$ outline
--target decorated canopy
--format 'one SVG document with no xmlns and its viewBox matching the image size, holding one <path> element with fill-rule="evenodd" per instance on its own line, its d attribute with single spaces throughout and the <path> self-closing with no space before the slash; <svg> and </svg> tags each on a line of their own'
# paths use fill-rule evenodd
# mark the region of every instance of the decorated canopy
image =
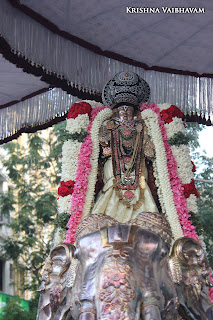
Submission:
<svg viewBox="0 0 213 320">
<path fill-rule="evenodd" d="M 210 125 L 213 118 L 212 106 L 213 96 L 213 63 L 212 54 L 213 50 L 212 33 L 213 2 L 209 0 L 147 0 L 143 2 L 139 1 L 115 0 L 102 1 L 94 0 L 87 1 L 53 0 L 1 0 L 0 5 L 0 142 L 5 142 L 15 137 L 23 131 L 32 131 L 42 127 L 48 126 L 62 119 L 72 103 L 80 99 L 93 99 L 101 102 L 101 92 L 105 83 L 120 71 L 133 71 L 137 73 L 149 83 L 151 90 L 151 102 L 176 104 L 185 114 L 187 119 Z"/>
</svg>

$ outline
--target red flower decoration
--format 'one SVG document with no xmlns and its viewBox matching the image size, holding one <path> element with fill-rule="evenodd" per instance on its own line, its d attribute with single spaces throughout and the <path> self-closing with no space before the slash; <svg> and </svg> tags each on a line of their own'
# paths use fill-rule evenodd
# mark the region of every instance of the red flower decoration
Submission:
<svg viewBox="0 0 213 320">
<path fill-rule="evenodd" d="M 67 119 L 71 118 L 75 119 L 78 115 L 83 114 L 88 114 L 89 116 L 90 117 L 92 109 L 91 105 L 89 103 L 85 102 L 81 102 L 77 103 L 74 103 L 71 107 L 68 113 Z"/>
<path fill-rule="evenodd" d="M 165 109 L 160 112 L 162 120 L 166 121 L 165 122 L 165 123 L 169 123 L 173 121 L 173 117 L 183 118 L 184 116 L 183 112 L 179 111 L 181 110 L 179 109 L 174 105 L 171 105 L 168 109 Z"/>
<path fill-rule="evenodd" d="M 196 172 L 196 167 L 193 161 L 191 161 L 193 168 L 192 167 L 192 172 Z"/>
<path fill-rule="evenodd" d="M 197 197 L 201 197 L 200 196 L 195 186 L 195 185 L 193 178 L 189 184 L 185 184 L 183 185 L 184 189 L 184 194 L 186 198 L 189 198 L 190 195 L 193 194 Z"/>
<path fill-rule="evenodd" d="M 73 190 L 75 182 L 71 180 L 65 182 L 63 181 L 61 181 L 60 186 L 58 189 L 58 195 L 64 197 L 68 195 L 73 193 Z"/>
</svg>

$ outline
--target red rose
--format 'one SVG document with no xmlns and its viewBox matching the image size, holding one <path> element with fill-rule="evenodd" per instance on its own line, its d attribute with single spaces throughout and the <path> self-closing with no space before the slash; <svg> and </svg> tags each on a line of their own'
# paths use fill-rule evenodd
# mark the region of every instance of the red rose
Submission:
<svg viewBox="0 0 213 320">
<path fill-rule="evenodd" d="M 58 195 L 64 197 L 68 195 L 73 193 L 74 190 L 73 190 L 75 182 L 71 180 L 67 181 L 68 182 L 61 181 L 60 186 L 58 189 Z"/>
<path fill-rule="evenodd" d="M 182 118 L 183 120 L 184 115 L 182 111 L 174 105 L 170 105 L 172 106 L 168 109 L 171 109 L 171 111 L 170 111 L 173 117 L 175 117 Z"/>
<path fill-rule="evenodd" d="M 192 172 L 196 172 L 196 167 L 193 161 L 191 161 L 193 168 L 192 167 Z"/>
<path fill-rule="evenodd" d="M 195 186 L 195 185 L 193 178 L 189 184 L 185 184 L 183 185 L 184 189 L 184 194 L 186 198 L 189 198 L 190 195 L 193 194 L 198 198 L 199 196 L 200 198 L 200 196 Z"/>
<path fill-rule="evenodd" d="M 173 119 L 172 118 L 170 114 L 171 113 L 166 112 L 166 110 L 163 110 L 160 112 L 161 114 L 162 121 L 163 119 L 165 123 L 169 123 L 172 122 Z"/>
<path fill-rule="evenodd" d="M 71 118 L 75 119 L 79 114 L 88 114 L 89 116 L 90 117 L 92 109 L 91 105 L 89 103 L 85 102 L 81 102 L 77 103 L 74 103 L 71 107 L 68 113 L 67 119 Z"/>
<path fill-rule="evenodd" d="M 162 120 L 166 121 L 165 122 L 165 123 L 169 123 L 173 121 L 173 117 L 183 118 L 184 116 L 183 112 L 179 111 L 181 110 L 179 109 L 174 105 L 171 105 L 168 109 L 165 109 L 160 112 Z"/>
</svg>

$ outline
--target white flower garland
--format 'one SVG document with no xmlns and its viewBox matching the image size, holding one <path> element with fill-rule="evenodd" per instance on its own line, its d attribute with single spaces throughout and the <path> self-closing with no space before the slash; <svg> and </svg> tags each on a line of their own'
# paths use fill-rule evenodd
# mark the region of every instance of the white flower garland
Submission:
<svg viewBox="0 0 213 320">
<path fill-rule="evenodd" d="M 173 145 L 171 146 L 172 152 L 175 158 L 176 164 L 177 162 L 177 171 L 182 184 L 187 184 L 191 182 L 191 178 L 192 180 L 194 177 L 192 170 L 193 167 L 191 161 L 189 146 L 181 144 L 183 145 L 177 146 Z"/>
<path fill-rule="evenodd" d="M 78 158 L 82 143 L 75 140 L 70 139 L 67 141 L 65 141 L 62 147 L 62 162 L 61 181 L 65 182 L 71 180 L 75 181 L 78 163 Z M 70 133 L 80 133 L 82 129 L 87 130 L 89 123 L 89 118 L 88 114 L 80 115 L 74 119 L 72 118 L 67 119 L 66 130 Z M 70 195 L 63 197 L 59 195 L 58 202 L 58 214 L 66 213 L 70 214 L 72 195 Z"/>
<path fill-rule="evenodd" d="M 150 135 L 153 142 L 155 146 L 156 157 L 156 161 L 154 169 L 157 169 L 154 176 L 158 176 L 158 181 L 160 189 L 159 198 L 162 203 L 165 210 L 166 216 L 169 223 L 171 227 L 172 233 L 175 240 L 183 236 L 183 234 L 179 220 L 177 212 L 173 199 L 173 195 L 170 184 L 169 175 L 167 167 L 167 159 L 163 141 L 160 128 L 158 122 L 158 118 L 157 114 L 153 111 L 148 109 L 141 112 L 142 117 L 147 125 L 149 135 Z"/>
<path fill-rule="evenodd" d="M 169 123 L 166 123 L 165 126 L 167 134 L 168 139 L 170 139 L 175 134 L 179 132 L 183 133 L 184 135 L 186 130 L 184 124 L 181 118 L 175 117 L 173 117 L 173 121 Z"/>
<path fill-rule="evenodd" d="M 88 114 L 82 114 L 78 115 L 75 119 L 71 118 L 67 119 L 67 121 L 66 130 L 70 133 L 74 134 L 75 133 L 80 133 L 82 129 L 86 131 L 88 127 L 89 123 L 89 118 Z"/>
<path fill-rule="evenodd" d="M 83 218 L 89 214 L 91 209 L 92 204 L 94 197 L 95 186 L 97 179 L 98 167 L 99 149 L 100 151 L 99 140 L 99 130 L 103 122 L 108 119 L 112 116 L 112 110 L 108 108 L 106 108 L 98 113 L 93 122 L 91 130 L 91 139 L 93 143 L 93 149 L 91 159 L 91 164 L 92 166 L 91 171 L 89 175 L 88 188 L 85 200 L 83 212 Z"/>
<path fill-rule="evenodd" d="M 157 170 L 156 158 L 155 160 L 154 158 L 153 163 L 153 172 L 155 179 L 155 185 L 156 183 L 158 197 L 161 205 L 162 211 L 165 212 L 166 210 L 164 204 L 163 196 L 163 192 L 161 186 L 161 185 L 158 174 L 157 173 L 158 168 Z"/>
<path fill-rule="evenodd" d="M 58 204 L 58 212 L 59 214 L 66 213 L 70 214 L 71 207 L 72 195 L 68 195 L 64 197 L 60 196 L 59 197 L 57 202 Z"/>
<path fill-rule="evenodd" d="M 61 180 L 66 182 L 67 181 L 71 180 L 75 180 L 75 177 L 77 169 L 78 156 L 80 151 L 81 145 L 82 143 L 75 140 L 75 141 L 70 139 L 70 140 L 64 142 L 62 149 L 62 173 Z"/>
<path fill-rule="evenodd" d="M 189 210 L 190 211 L 196 214 L 198 214 L 197 198 L 196 197 L 194 194 L 192 194 L 189 196 L 190 197 L 186 199 L 187 203 L 187 207 Z"/>
<path fill-rule="evenodd" d="M 160 111 L 165 110 L 171 107 L 171 104 L 165 103 L 161 104 L 158 104 L 158 109 L 159 107 Z"/>
<path fill-rule="evenodd" d="M 61 231 L 61 228 L 57 228 L 54 235 L 54 246 L 56 246 L 62 243 L 63 241 L 63 236 L 60 231 Z"/>
<path fill-rule="evenodd" d="M 177 164 L 177 169 L 178 175 L 182 184 L 189 184 L 194 177 L 194 173 L 192 171 L 193 166 L 191 162 L 190 150 L 188 146 L 189 145 L 182 144 L 178 146 L 176 145 L 172 145 L 171 147 L 173 155 Z M 186 132 L 186 129 L 184 125 L 184 123 L 181 118 L 175 117 L 174 117 L 172 122 L 165 124 L 166 132 L 169 139 L 179 132 L 183 134 L 187 133 Z M 190 195 L 190 196 L 187 200 L 186 198 L 187 203 L 187 207 L 189 211 L 194 212 L 196 215 L 198 212 L 197 201 L 195 195 Z M 161 111 L 163 110 L 162 108 Z"/>
</svg>

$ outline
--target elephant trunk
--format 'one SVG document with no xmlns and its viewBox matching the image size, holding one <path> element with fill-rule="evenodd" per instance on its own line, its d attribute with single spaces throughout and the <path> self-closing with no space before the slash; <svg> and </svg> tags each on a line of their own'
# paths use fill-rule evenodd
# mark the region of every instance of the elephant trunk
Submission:
<svg viewBox="0 0 213 320">
<path fill-rule="evenodd" d="M 151 297 L 146 297 L 144 300 L 141 308 L 143 320 L 161 320 L 159 301 L 159 299 L 158 297 L 150 296 Z"/>
<path fill-rule="evenodd" d="M 96 318 L 96 310 L 92 302 L 90 301 L 84 300 L 86 301 L 82 301 L 82 302 L 79 315 L 79 320 L 95 320 Z"/>
</svg>

